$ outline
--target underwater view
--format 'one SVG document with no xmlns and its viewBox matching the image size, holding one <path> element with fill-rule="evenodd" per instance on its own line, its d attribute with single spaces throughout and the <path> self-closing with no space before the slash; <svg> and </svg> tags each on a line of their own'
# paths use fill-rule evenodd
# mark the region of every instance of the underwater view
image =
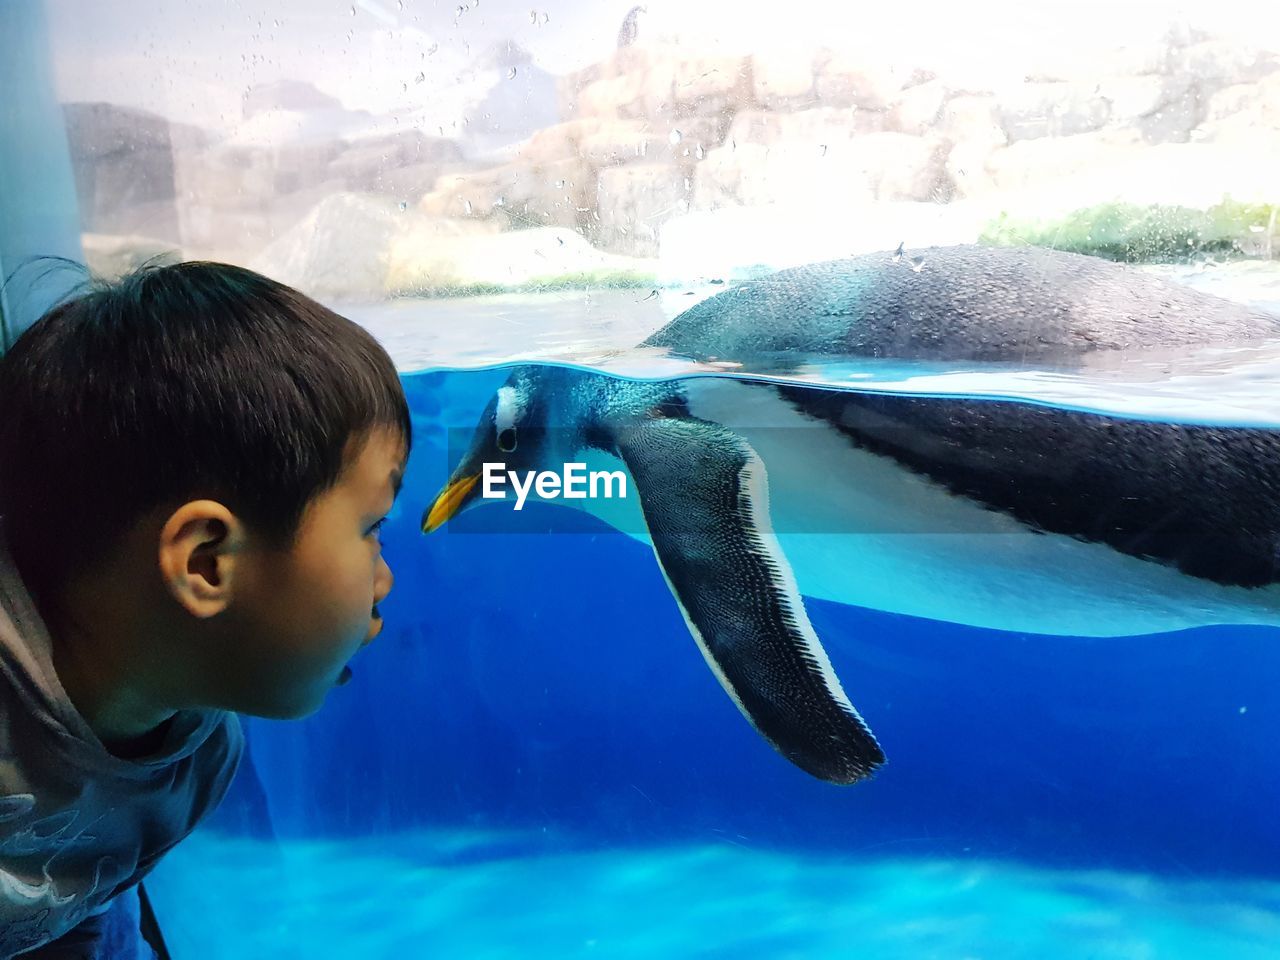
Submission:
<svg viewBox="0 0 1280 960">
<path fill-rule="evenodd" d="M 318 715 L 298 724 L 245 719 L 249 748 L 231 795 L 213 820 L 167 858 L 148 885 L 173 956 L 181 957 L 342 956 L 607 957 L 1270 957 L 1280 932 L 1276 677 L 1280 675 L 1273 606 L 1202 596 L 1162 608 L 1117 573 L 1112 597 L 1095 584 L 1092 608 L 1047 575 L 994 595 L 1022 546 L 979 527 L 803 526 L 786 499 L 857 498 L 855 479 L 795 459 L 810 448 L 801 430 L 776 426 L 763 433 L 775 531 L 822 649 L 888 762 L 851 787 L 827 782 L 771 747 L 708 670 L 639 518 L 607 500 L 500 499 L 465 510 L 427 536 L 420 528 L 503 385 L 572 374 L 605 379 L 613 390 L 752 390 L 789 379 L 825 396 L 1016 404 L 1060 416 L 1114 416 L 1141 427 L 1276 429 L 1273 346 L 1170 366 L 1160 357 L 1087 373 L 794 356 L 757 375 L 621 344 L 659 329 L 684 295 L 613 294 L 398 303 L 359 316 L 397 355 L 414 419 L 414 452 L 383 542 L 397 584 L 383 607 L 387 627 Z M 414 323 L 439 332 L 462 306 L 476 322 L 516 326 L 529 344 L 564 360 L 483 365 L 454 354 L 455 366 L 414 369 Z M 573 343 L 538 343 L 577 309 L 600 319 Z M 986 586 L 994 592 L 985 613 L 972 597 Z M 1270 308 L 1275 280 L 1251 304 Z M 977 544 L 949 556 L 938 544 Z"/>
</svg>

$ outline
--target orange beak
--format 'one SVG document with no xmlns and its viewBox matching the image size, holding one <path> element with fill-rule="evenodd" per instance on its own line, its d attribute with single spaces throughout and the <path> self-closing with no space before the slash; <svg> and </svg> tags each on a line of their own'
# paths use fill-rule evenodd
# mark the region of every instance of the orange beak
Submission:
<svg viewBox="0 0 1280 960">
<path fill-rule="evenodd" d="M 456 514 L 468 495 L 480 478 L 479 473 L 454 480 L 440 493 L 423 519 L 421 529 L 424 534 L 429 533 L 440 527 Z"/>
</svg>

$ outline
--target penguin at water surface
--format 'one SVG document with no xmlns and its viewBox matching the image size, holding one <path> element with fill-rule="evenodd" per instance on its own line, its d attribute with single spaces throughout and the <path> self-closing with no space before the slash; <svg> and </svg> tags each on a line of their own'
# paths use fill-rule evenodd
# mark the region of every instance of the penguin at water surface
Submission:
<svg viewBox="0 0 1280 960">
<path fill-rule="evenodd" d="M 478 480 L 485 461 L 518 471 L 552 469 L 590 457 L 614 459 L 631 474 L 648 540 L 693 636 L 712 671 L 746 718 L 777 751 L 815 777 L 850 784 L 871 774 L 886 759 L 876 739 L 848 698 L 809 620 L 800 594 L 975 626 L 1047 634 L 1118 637 L 1218 623 L 1280 623 L 1280 430 L 1154 422 L 1008 400 L 851 391 L 785 379 L 800 360 L 867 359 L 965 363 L 969 369 L 1029 368 L 1077 373 L 1156 353 L 1166 362 L 1192 358 L 1200 348 L 1257 344 L 1280 337 L 1278 318 L 1108 261 L 1045 249 L 960 246 L 873 254 L 790 269 L 726 290 L 679 315 L 642 344 L 695 360 L 733 361 L 770 379 L 704 376 L 672 381 L 631 381 L 570 367 L 518 367 L 485 408 L 468 452 L 421 521 L 427 533 L 479 499 Z"/>
</svg>

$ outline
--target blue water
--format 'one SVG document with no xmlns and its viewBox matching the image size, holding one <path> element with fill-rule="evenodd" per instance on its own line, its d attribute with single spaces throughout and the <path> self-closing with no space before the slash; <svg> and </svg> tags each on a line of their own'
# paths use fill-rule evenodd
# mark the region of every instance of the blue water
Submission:
<svg viewBox="0 0 1280 960">
<path fill-rule="evenodd" d="M 415 422 L 415 448 L 399 504 L 384 532 L 385 553 L 397 576 L 381 637 L 354 662 L 355 676 L 311 719 L 290 724 L 248 719 L 249 754 L 231 795 L 214 819 L 166 860 L 149 885 L 175 957 L 724 957 L 1015 958 L 1275 957 L 1280 941 L 1280 705 L 1280 639 L 1271 628 L 1218 627 L 1132 638 L 1083 639 L 993 632 L 812 600 L 808 611 L 846 688 L 890 757 L 874 780 L 844 788 L 816 781 L 779 757 L 747 724 L 704 664 L 647 546 L 574 509 L 528 503 L 515 534 L 508 503 L 477 507 L 465 532 L 418 533 L 419 516 L 452 469 L 446 429 L 470 427 L 505 371 L 432 371 L 405 376 Z"/>
</svg>

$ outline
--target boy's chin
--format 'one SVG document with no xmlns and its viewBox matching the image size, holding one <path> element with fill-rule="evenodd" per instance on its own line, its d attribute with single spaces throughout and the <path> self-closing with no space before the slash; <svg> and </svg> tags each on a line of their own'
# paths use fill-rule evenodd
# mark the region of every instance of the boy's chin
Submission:
<svg viewBox="0 0 1280 960">
<path fill-rule="evenodd" d="M 336 682 L 320 690 L 310 691 L 311 695 L 304 700 L 300 698 L 292 702 L 280 702 L 256 703 L 243 707 L 235 708 L 236 712 L 271 720 L 299 720 L 307 718 L 317 712 L 323 705 L 328 693 L 337 686 Z"/>
</svg>

